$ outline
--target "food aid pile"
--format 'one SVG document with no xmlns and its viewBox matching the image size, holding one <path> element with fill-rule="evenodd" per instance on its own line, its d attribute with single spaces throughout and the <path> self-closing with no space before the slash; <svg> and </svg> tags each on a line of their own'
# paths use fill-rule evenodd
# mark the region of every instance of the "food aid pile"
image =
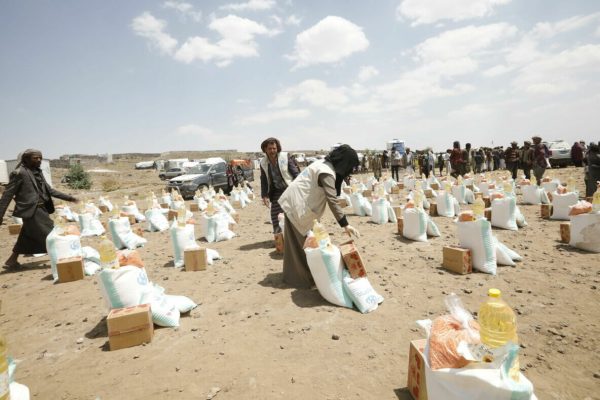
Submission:
<svg viewBox="0 0 600 400">
<path fill-rule="evenodd" d="M 426 331 L 427 339 L 423 351 L 413 355 L 409 362 L 408 388 L 413 395 L 426 391 L 428 399 L 461 400 L 483 400 L 536 399 L 532 383 L 520 372 L 518 357 L 519 348 L 516 317 L 509 305 L 502 300 L 501 293 L 498 289 L 489 289 L 487 299 L 482 302 L 478 314 L 478 321 L 475 321 L 472 315 L 463 305 L 457 295 L 453 294 L 446 296 L 445 301 L 448 313 L 431 320 L 421 320 L 416 323 Z"/>
<path fill-rule="evenodd" d="M 570 236 L 569 245 L 576 248 L 587 251 L 596 253 L 600 253 L 600 183 L 592 198 L 592 203 L 585 201 L 579 201 L 575 204 L 569 207 L 568 217 L 570 221 Z"/>
<path fill-rule="evenodd" d="M 361 313 L 367 313 L 375 310 L 385 299 L 375 291 L 368 280 L 364 266 L 360 260 L 357 249 L 349 243 L 338 246 L 332 244 L 329 234 L 319 222 L 315 219 L 312 231 L 308 234 L 304 248 L 309 268 L 318 290 L 322 297 L 329 302 L 339 306 L 351 308 L 354 304 Z M 343 257 L 341 249 L 347 244 L 349 257 Z"/>
<path fill-rule="evenodd" d="M 423 202 L 425 201 L 422 191 L 417 188 L 414 191 L 414 197 L 408 201 L 402 210 L 403 226 L 402 234 L 405 238 L 416 241 L 427 242 L 429 236 L 439 237 L 440 233 L 438 228 L 429 215 L 429 214 L 424 211 L 424 206 Z"/>
<path fill-rule="evenodd" d="M 388 193 L 385 183 L 376 183 L 374 187 L 371 206 L 372 210 L 371 221 L 377 224 L 384 224 L 388 222 L 396 223 L 397 217 L 392 207 L 388 197 L 391 192 L 391 185 Z M 396 185 L 394 181 L 392 185 Z"/>
</svg>

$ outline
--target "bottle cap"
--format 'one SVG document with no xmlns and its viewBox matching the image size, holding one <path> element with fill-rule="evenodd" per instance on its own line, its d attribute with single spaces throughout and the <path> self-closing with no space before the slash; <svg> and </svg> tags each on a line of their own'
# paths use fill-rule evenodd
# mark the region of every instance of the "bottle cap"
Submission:
<svg viewBox="0 0 600 400">
<path fill-rule="evenodd" d="M 488 296 L 490 297 L 499 298 L 501 295 L 501 291 L 498 289 L 494 288 L 490 288 L 488 291 Z"/>
</svg>

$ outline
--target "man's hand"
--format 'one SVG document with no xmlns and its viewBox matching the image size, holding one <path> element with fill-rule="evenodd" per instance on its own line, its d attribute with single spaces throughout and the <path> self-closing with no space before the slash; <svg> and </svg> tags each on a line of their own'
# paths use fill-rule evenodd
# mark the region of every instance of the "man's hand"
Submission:
<svg viewBox="0 0 600 400">
<path fill-rule="evenodd" d="M 263 203 L 266 207 L 270 207 L 270 201 L 268 197 L 263 197 L 262 199 Z"/>
<path fill-rule="evenodd" d="M 357 238 L 361 237 L 360 236 L 360 234 L 358 230 L 350 225 L 348 225 L 343 229 L 345 229 L 345 233 L 348 234 L 349 237 L 355 236 Z"/>
</svg>

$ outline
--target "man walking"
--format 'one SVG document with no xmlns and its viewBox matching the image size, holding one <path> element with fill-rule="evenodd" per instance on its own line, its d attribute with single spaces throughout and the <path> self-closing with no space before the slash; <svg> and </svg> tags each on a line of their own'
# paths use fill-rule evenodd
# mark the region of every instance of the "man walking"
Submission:
<svg viewBox="0 0 600 400">
<path fill-rule="evenodd" d="M 22 218 L 23 225 L 11 255 L 4 264 L 5 269 L 16 269 L 21 266 L 17 257 L 22 254 L 33 254 L 46 253 L 46 238 L 53 228 L 53 222 L 49 215 L 53 213 L 55 209 L 52 197 L 72 202 L 78 202 L 77 198 L 53 189 L 46 181 L 40 168 L 43 157 L 39 150 L 27 149 L 18 158 L 17 168 L 11 172 L 8 185 L 0 200 L 0 225 L 10 202 L 14 199 L 15 205 L 13 216 Z"/>
<path fill-rule="evenodd" d="M 530 180 L 531 178 L 531 169 L 533 165 L 533 161 L 534 159 L 533 154 L 533 150 L 531 147 L 531 141 L 525 141 L 520 157 L 521 166 L 525 175 L 525 179 Z"/>
<path fill-rule="evenodd" d="M 542 143 L 542 139 L 538 136 L 532 137 L 534 147 L 533 168 L 534 175 L 537 181 L 537 185 L 541 185 L 543 176 L 547 167 L 547 163 L 546 159 L 547 155 L 547 150 L 546 146 Z"/>
<path fill-rule="evenodd" d="M 512 141 L 510 146 L 506 149 L 505 153 L 505 157 L 507 168 L 511 173 L 513 180 L 516 180 L 517 176 L 518 169 L 519 153 L 518 145 L 516 141 Z"/>
<path fill-rule="evenodd" d="M 278 202 L 279 198 L 291 182 L 295 179 L 299 172 L 293 159 L 289 157 L 287 152 L 282 152 L 281 144 L 278 139 L 272 137 L 263 141 L 261 145 L 261 150 L 267 155 L 260 160 L 261 184 L 261 197 L 265 206 L 270 208 L 271 219 L 273 227 L 273 233 L 280 233 L 281 229 L 279 225 L 278 215 L 283 212 Z"/>
<path fill-rule="evenodd" d="M 391 151 L 391 165 L 392 179 L 396 180 L 398 183 L 399 179 L 399 169 L 402 158 L 402 157 L 398 151 L 394 148 Z"/>
</svg>

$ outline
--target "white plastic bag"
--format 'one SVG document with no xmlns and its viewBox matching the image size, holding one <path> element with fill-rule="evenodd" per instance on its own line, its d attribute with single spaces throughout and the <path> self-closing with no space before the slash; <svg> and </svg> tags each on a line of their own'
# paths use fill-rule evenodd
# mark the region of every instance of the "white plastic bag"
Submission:
<svg viewBox="0 0 600 400">
<path fill-rule="evenodd" d="M 437 209 L 438 215 L 447 217 L 452 218 L 460 213 L 460 206 L 457 200 L 452 194 L 443 191 L 438 194 L 437 200 Z"/>
<path fill-rule="evenodd" d="M 353 193 L 351 196 L 351 201 L 354 213 L 359 216 L 372 216 L 372 207 L 366 198 L 363 197 L 362 193 Z"/>
<path fill-rule="evenodd" d="M 105 233 L 105 229 L 101 222 L 95 217 L 90 213 L 86 212 L 78 215 L 79 223 L 82 237 L 95 236 L 99 236 Z"/>
<path fill-rule="evenodd" d="M 382 198 L 372 201 L 372 212 L 371 221 L 377 224 L 384 224 L 388 222 L 395 222 L 397 221 L 395 213 L 393 209 L 388 201 Z"/>
<path fill-rule="evenodd" d="M 145 211 L 146 225 L 146 231 L 152 232 L 159 231 L 166 231 L 169 227 L 169 222 L 167 218 L 160 209 L 156 208 L 152 208 Z"/>
<path fill-rule="evenodd" d="M 452 185 L 452 194 L 461 205 L 466 204 L 466 187 L 463 183 L 463 185 Z"/>
<path fill-rule="evenodd" d="M 55 227 L 46 238 L 46 246 L 51 264 L 51 271 L 54 281 L 58 280 L 57 264 L 58 260 L 65 258 L 78 257 L 82 256 L 82 251 L 81 247 L 80 236 L 76 235 L 59 235 Z"/>
<path fill-rule="evenodd" d="M 365 277 L 353 279 L 349 276 L 345 276 L 343 279 L 343 285 L 345 290 L 361 313 L 368 313 L 373 311 L 379 307 L 377 306 L 383 302 L 384 298 L 375 291 L 367 278 Z"/>
<path fill-rule="evenodd" d="M 569 245 L 582 250 L 596 253 L 600 253 L 600 213 L 587 213 L 571 216 L 570 218 L 571 224 L 570 241 Z"/>
<path fill-rule="evenodd" d="M 552 214 L 549 218 L 556 220 L 569 220 L 570 206 L 577 204 L 578 200 L 578 194 L 575 192 L 570 192 L 563 194 L 559 194 L 555 192 L 552 195 Z"/>
<path fill-rule="evenodd" d="M 146 219 L 144 215 L 140 213 L 136 204 L 134 202 L 133 204 L 125 205 L 121 206 L 121 211 L 127 215 L 133 215 L 135 218 L 137 222 L 142 222 Z"/>
<path fill-rule="evenodd" d="M 491 204 L 492 215 L 491 220 L 492 226 L 515 231 L 518 230 L 517 222 L 516 201 L 514 197 L 503 197 L 505 198 L 494 199 Z"/>
<path fill-rule="evenodd" d="M 345 307 L 352 307 L 352 300 L 344 290 L 343 285 L 343 277 L 349 276 L 344 266 L 339 248 L 333 245 L 330 245 L 317 248 L 305 248 L 308 265 L 317 288 L 322 297 L 330 303 Z"/>
<path fill-rule="evenodd" d="M 170 235 L 174 250 L 174 266 L 178 268 L 184 266 L 184 254 L 185 250 L 197 248 L 199 247 L 196 242 L 194 232 L 194 225 L 188 224 L 182 227 L 178 225 L 177 221 L 174 220 L 171 225 L 170 230 Z"/>
<path fill-rule="evenodd" d="M 472 221 L 459 221 L 457 224 L 457 236 L 460 247 L 470 249 L 472 257 L 473 268 L 483 272 L 495 275 L 497 267 L 496 248 L 496 243 L 492 234 L 491 223 L 483 218 Z"/>
<path fill-rule="evenodd" d="M 235 233 L 229 229 L 230 215 L 224 212 L 219 212 L 211 216 L 204 214 L 202 215 L 200 220 L 201 230 L 201 234 L 209 243 L 218 241 L 229 240 L 235 236 Z"/>
<path fill-rule="evenodd" d="M 132 232 L 128 217 L 121 217 L 119 218 L 113 218 L 109 220 L 109 229 L 114 245 L 119 249 L 127 248 L 132 250 L 138 247 L 142 247 L 147 241 L 146 239 Z"/>
<path fill-rule="evenodd" d="M 541 188 L 535 185 L 522 185 L 521 188 L 522 196 L 522 200 L 523 204 L 531 204 L 536 205 L 543 204 L 547 204 L 547 197 L 546 193 L 543 188 Z M 543 202 L 544 198 L 546 201 L 546 203 Z"/>
<path fill-rule="evenodd" d="M 402 212 L 404 221 L 403 224 L 403 231 L 402 233 L 405 238 L 416 241 L 426 242 L 427 240 L 428 217 L 424 210 L 419 208 L 404 208 Z"/>
</svg>

